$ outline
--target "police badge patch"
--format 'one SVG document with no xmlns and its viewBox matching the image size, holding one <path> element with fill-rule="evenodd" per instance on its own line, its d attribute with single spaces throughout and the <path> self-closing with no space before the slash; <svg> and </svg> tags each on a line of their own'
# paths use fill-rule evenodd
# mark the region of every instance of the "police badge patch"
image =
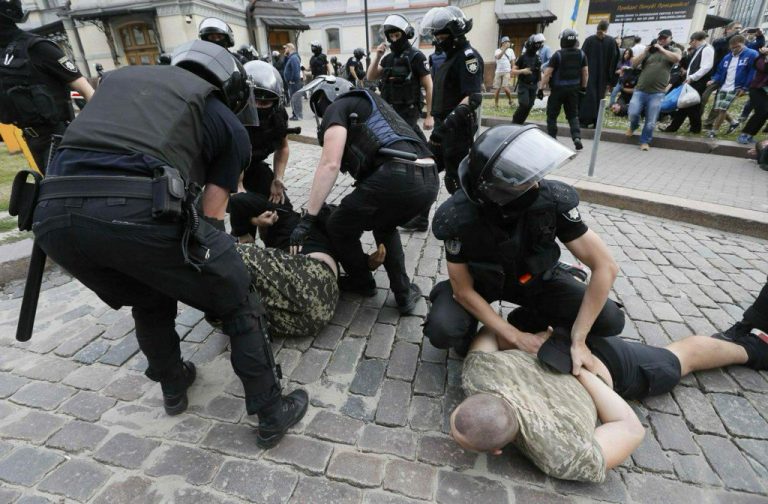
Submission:
<svg viewBox="0 0 768 504">
<path fill-rule="evenodd" d="M 472 74 L 476 74 L 479 68 L 479 66 L 477 58 L 473 57 L 470 59 L 466 59 L 465 62 L 466 67 L 468 71 Z"/>
<path fill-rule="evenodd" d="M 577 222 L 581 222 L 581 218 L 580 213 L 577 206 L 568 212 L 562 214 L 567 220 L 575 223 Z"/>
<path fill-rule="evenodd" d="M 462 244 L 460 240 L 456 239 L 451 239 L 444 242 L 446 251 L 447 253 L 452 255 L 456 255 L 460 253 Z"/>
<path fill-rule="evenodd" d="M 73 73 L 77 73 L 78 69 L 72 61 L 66 56 L 62 57 L 58 61 L 65 69 Z"/>
</svg>

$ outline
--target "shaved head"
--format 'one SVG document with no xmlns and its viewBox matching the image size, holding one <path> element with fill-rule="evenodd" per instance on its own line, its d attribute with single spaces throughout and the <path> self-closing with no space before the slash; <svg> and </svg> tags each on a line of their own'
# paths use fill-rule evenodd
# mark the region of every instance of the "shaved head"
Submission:
<svg viewBox="0 0 768 504">
<path fill-rule="evenodd" d="M 519 430 L 519 426 L 510 405 L 502 398 L 489 394 L 474 394 L 463 401 L 455 410 L 452 417 L 452 433 L 457 442 L 469 449 L 481 452 L 498 450 L 513 441 Z"/>
</svg>

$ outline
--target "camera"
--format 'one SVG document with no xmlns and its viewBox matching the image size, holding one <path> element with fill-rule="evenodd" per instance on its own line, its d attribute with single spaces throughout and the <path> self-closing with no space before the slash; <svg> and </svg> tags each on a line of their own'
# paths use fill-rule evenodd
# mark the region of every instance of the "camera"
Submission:
<svg viewBox="0 0 768 504">
<path fill-rule="evenodd" d="M 658 51 L 659 50 L 655 47 L 658 41 L 657 39 L 653 39 L 649 44 L 649 53 L 653 53 Z"/>
</svg>

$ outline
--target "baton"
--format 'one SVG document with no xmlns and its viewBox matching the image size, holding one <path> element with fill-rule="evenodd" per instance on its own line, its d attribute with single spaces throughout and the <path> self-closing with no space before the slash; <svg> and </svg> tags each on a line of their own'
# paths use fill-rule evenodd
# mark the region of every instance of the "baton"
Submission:
<svg viewBox="0 0 768 504">
<path fill-rule="evenodd" d="M 21 342 L 28 341 L 32 336 L 42 279 L 47 258 L 45 252 L 34 242 L 28 270 L 27 276 L 19 318 L 16 335 L 16 339 Z"/>
<path fill-rule="evenodd" d="M 399 150 L 387 148 L 380 148 L 377 154 L 388 157 L 392 157 L 404 159 L 410 161 L 417 161 L 418 157 L 415 153 L 407 152 Z"/>
</svg>

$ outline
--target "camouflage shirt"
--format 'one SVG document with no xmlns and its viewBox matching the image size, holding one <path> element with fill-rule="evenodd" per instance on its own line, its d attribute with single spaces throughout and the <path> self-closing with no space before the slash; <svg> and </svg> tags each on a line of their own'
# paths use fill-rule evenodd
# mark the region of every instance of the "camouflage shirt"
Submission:
<svg viewBox="0 0 768 504">
<path fill-rule="evenodd" d="M 513 406 L 521 430 L 513 444 L 538 467 L 548 475 L 563 479 L 591 482 L 603 482 L 606 476 L 605 461 L 600 447 L 594 439 L 597 415 L 593 401 L 587 391 L 573 376 L 559 374 L 547 369 L 539 363 L 536 357 L 519 350 L 510 350 L 489 353 L 479 352 L 470 352 L 464 361 L 462 377 L 463 387 L 467 395 L 485 393 L 500 396 Z"/>
</svg>

